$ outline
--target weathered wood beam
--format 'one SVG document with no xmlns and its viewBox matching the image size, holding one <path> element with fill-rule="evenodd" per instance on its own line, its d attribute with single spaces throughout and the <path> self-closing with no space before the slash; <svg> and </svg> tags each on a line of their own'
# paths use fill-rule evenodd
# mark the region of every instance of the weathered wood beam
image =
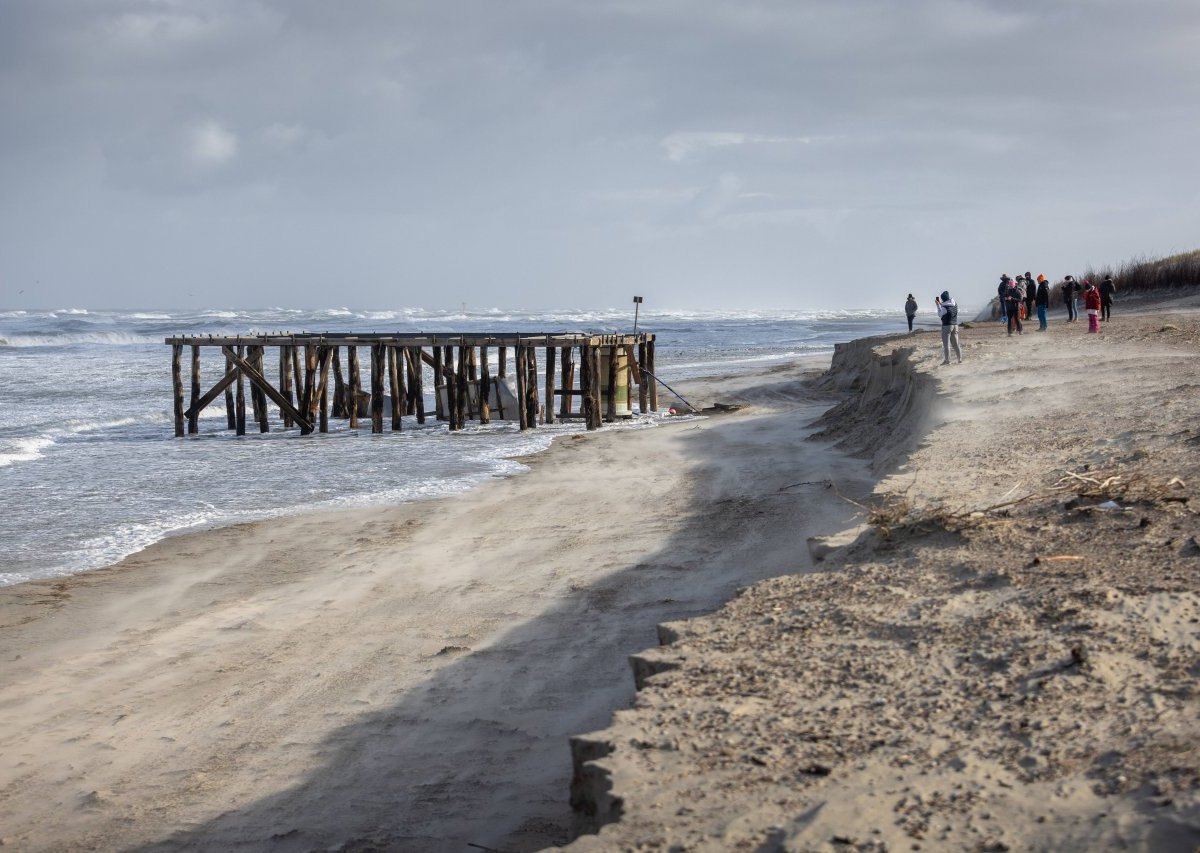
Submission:
<svg viewBox="0 0 1200 853">
<path fill-rule="evenodd" d="M 418 424 L 424 424 L 426 419 L 424 404 L 422 357 L 423 353 L 422 348 L 416 346 L 416 354 L 413 353 L 412 348 L 406 347 L 404 351 L 411 377 L 410 386 L 410 392 L 412 396 Z"/>
<path fill-rule="evenodd" d="M 526 347 L 518 346 L 515 351 L 517 395 L 517 403 L 519 418 L 519 430 L 526 430 L 530 428 L 528 409 L 528 379 Z"/>
<path fill-rule="evenodd" d="M 179 344 L 172 344 L 172 377 L 175 437 L 184 437 L 183 383 L 182 378 L 182 368 L 181 364 L 183 345 Z"/>
<path fill-rule="evenodd" d="M 651 411 L 658 411 L 657 384 L 657 373 L 655 353 L 655 343 L 652 337 L 646 341 L 647 351 L 647 362 L 646 366 L 650 374 L 649 391 L 649 406 Z"/>
<path fill-rule="evenodd" d="M 233 378 L 230 383 L 226 385 L 224 389 L 225 393 L 224 397 L 227 420 L 227 427 L 230 431 L 236 429 L 236 413 L 233 395 L 232 384 L 236 379 L 237 373 L 237 369 L 233 366 L 233 362 L 226 356 L 226 374 L 233 370 Z M 204 408 L 201 405 L 198 410 Z"/>
<path fill-rule="evenodd" d="M 554 421 L 554 398 L 556 379 L 556 347 L 546 347 L 545 355 L 546 359 L 545 376 L 545 410 L 544 422 L 551 425 Z"/>
<path fill-rule="evenodd" d="M 615 422 L 616 418 L 617 392 L 619 349 L 615 346 L 609 346 L 606 350 L 608 360 L 607 369 L 607 398 L 605 402 L 605 422 Z"/>
<path fill-rule="evenodd" d="M 200 346 L 191 346 L 191 384 L 190 407 L 194 408 L 201 395 L 200 378 Z M 198 417 L 194 416 L 188 419 L 188 434 L 198 434 Z"/>
<path fill-rule="evenodd" d="M 239 345 L 235 356 L 233 360 L 235 365 L 239 368 L 236 381 L 235 418 L 235 432 L 237 436 L 244 436 L 246 422 L 245 399 L 245 387 L 244 378 L 246 367 L 243 357 L 244 347 Z M 233 353 L 230 349 L 226 348 L 227 355 Z"/>
<path fill-rule="evenodd" d="M 572 399 L 575 377 L 575 368 L 573 355 L 574 349 L 570 347 L 563 347 L 561 353 L 562 358 L 561 377 L 561 383 L 562 387 L 559 417 L 564 418 L 570 415 L 572 411 Z"/>
<path fill-rule="evenodd" d="M 402 414 L 405 404 L 404 387 L 402 383 L 403 372 L 399 369 L 397 347 L 389 345 L 386 347 L 387 369 L 391 394 L 391 429 L 394 433 L 402 430 Z"/>
<path fill-rule="evenodd" d="M 490 397 L 492 385 L 491 380 L 488 348 L 486 344 L 480 346 L 479 363 L 480 368 L 479 389 L 479 410 L 480 424 L 490 424 L 491 414 Z"/>
<path fill-rule="evenodd" d="M 382 434 L 383 430 L 384 363 L 384 346 L 381 342 L 371 345 L 371 430 L 373 434 Z"/>
<path fill-rule="evenodd" d="M 357 345 L 352 345 L 347 347 L 348 361 L 349 400 L 348 405 L 349 410 L 350 428 L 356 429 L 358 425 L 359 406 L 358 402 L 361 389 L 361 380 Z"/>
<path fill-rule="evenodd" d="M 184 416 L 189 418 L 196 416 L 224 391 L 228 391 L 229 387 L 236 381 L 238 371 L 236 367 L 231 367 L 222 378 L 207 392 L 199 398 L 193 407 L 184 412 Z M 229 410 L 232 412 L 232 405 Z"/>
<path fill-rule="evenodd" d="M 224 347 L 225 354 L 233 363 L 236 369 L 230 372 L 237 374 L 237 381 L 240 385 L 242 375 L 283 409 L 288 410 L 292 418 L 307 432 L 312 432 L 311 421 L 305 417 L 270 384 L 254 366 L 244 359 L 240 353 L 236 353 L 230 347 Z M 242 407 L 244 423 L 244 401 Z"/>
<path fill-rule="evenodd" d="M 539 395 L 537 377 L 537 350 L 535 346 L 527 346 L 526 351 L 526 366 L 529 372 L 526 383 L 527 395 L 528 419 L 530 427 L 534 427 L 538 424 L 539 402 Z"/>
</svg>

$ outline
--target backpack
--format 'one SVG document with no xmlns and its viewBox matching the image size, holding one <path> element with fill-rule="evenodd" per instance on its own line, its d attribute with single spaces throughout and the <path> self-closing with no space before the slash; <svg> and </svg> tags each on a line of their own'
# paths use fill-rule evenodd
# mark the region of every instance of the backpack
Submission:
<svg viewBox="0 0 1200 853">
<path fill-rule="evenodd" d="M 957 325 L 958 307 L 955 303 L 947 304 L 943 303 L 942 307 L 945 313 L 941 316 L 942 325 Z"/>
</svg>

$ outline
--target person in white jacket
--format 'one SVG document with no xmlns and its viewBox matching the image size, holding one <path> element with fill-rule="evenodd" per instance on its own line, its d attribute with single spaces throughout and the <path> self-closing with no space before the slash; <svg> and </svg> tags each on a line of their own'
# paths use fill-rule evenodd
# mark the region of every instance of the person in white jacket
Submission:
<svg viewBox="0 0 1200 853">
<path fill-rule="evenodd" d="M 940 297 L 935 297 L 935 302 L 941 322 L 942 341 L 944 358 L 942 365 L 950 365 L 950 349 L 953 348 L 958 363 L 962 363 L 962 355 L 959 342 L 958 331 L 958 306 L 947 291 L 943 291 Z"/>
</svg>

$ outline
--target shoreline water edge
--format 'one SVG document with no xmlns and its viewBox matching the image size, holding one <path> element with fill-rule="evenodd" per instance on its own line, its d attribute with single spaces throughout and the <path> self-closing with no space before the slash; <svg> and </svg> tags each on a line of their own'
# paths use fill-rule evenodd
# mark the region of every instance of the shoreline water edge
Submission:
<svg viewBox="0 0 1200 853">
<path fill-rule="evenodd" d="M 792 365 L 689 382 L 699 403 L 731 403 L 737 411 L 661 429 L 559 437 L 548 451 L 523 459 L 528 475 L 485 483 L 452 499 L 279 518 L 170 537 L 106 569 L 0 588 L 1 842 L 20 850 L 203 848 L 461 850 L 472 844 L 503 850 L 722 849 L 756 843 L 759 849 L 1063 849 L 1062 842 L 1178 845 L 1197 837 L 1195 713 L 1186 711 L 1197 676 L 1179 660 L 1196 643 L 1194 573 L 1195 516 L 1178 496 L 1200 478 L 1178 458 L 1180 488 L 1143 460 L 1163 460 L 1197 406 L 1176 392 L 1195 380 L 1196 308 L 1184 304 L 1162 321 L 1147 313 L 1093 342 L 1049 336 L 1035 344 L 1044 375 L 1018 376 L 1018 354 L 989 327 L 965 336 L 966 363 L 939 374 L 940 338 L 928 332 L 840 345 L 831 371 Z M 1134 491 L 1113 492 L 1175 544 L 1153 579 L 1133 583 L 1148 554 L 1106 564 L 1132 515 L 1107 513 L 1087 490 L 1063 491 L 1042 467 L 1093 479 L 1141 463 Z M 1157 431 L 1162 447 L 1095 427 L 1136 424 L 1139 405 L 1164 405 L 1177 432 Z M 1011 454 L 984 441 L 1005 423 L 1034 422 L 1046 446 Z M 1084 363 L 1096 377 L 1108 399 L 1064 393 Z M 1054 442 L 1054 415 L 1086 418 L 1081 442 Z M 1173 369 L 1141 383 L 1142 402 L 1119 385 L 1167 356 Z M 1068 555 L 1044 541 L 1103 524 Z M 1029 580 L 1030 561 L 1055 583 L 1052 594 Z M 1139 634 L 1127 623 L 1150 617 L 1155 627 Z M 1028 544 L 1022 525 L 1048 525 Z M 1136 656 L 1138 644 L 1157 650 L 1149 663 Z"/>
</svg>

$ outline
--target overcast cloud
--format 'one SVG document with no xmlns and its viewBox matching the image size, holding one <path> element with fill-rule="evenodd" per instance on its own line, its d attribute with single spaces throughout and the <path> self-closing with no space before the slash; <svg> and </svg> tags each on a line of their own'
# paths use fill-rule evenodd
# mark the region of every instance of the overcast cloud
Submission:
<svg viewBox="0 0 1200 853">
<path fill-rule="evenodd" d="M 1056 277 L 1094 263 L 1200 248 L 1200 4 L 1192 0 L 877 0 L 424 0 L 332 3 L 325 0 L 0 0 L 0 307 L 475 307 L 622 307 L 638 292 L 651 308 L 850 308 L 900 305 L 909 290 L 925 295 L 947 288 L 968 304 L 982 304 L 999 273 L 1032 270 Z"/>
</svg>

